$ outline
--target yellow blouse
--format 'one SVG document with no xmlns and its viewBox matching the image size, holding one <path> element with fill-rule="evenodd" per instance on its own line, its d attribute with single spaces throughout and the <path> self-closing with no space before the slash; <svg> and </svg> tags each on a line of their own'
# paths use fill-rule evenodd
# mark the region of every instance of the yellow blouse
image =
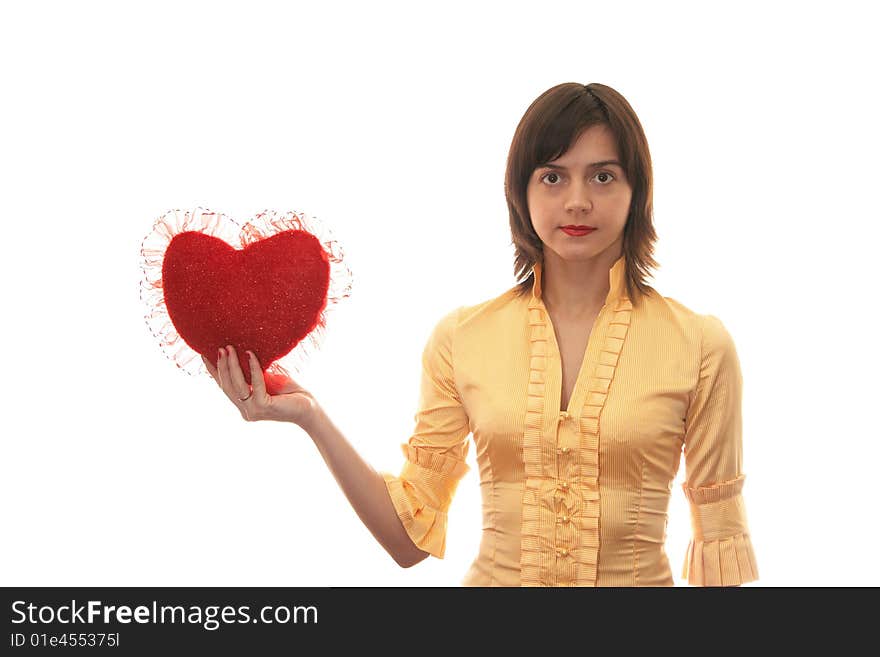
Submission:
<svg viewBox="0 0 880 657">
<path fill-rule="evenodd" d="M 484 521 L 479 553 L 461 584 L 465 586 L 673 586 L 673 580 L 665 549 L 668 502 L 683 450 L 687 477 L 682 489 L 690 505 L 693 534 L 684 559 L 682 577 L 699 586 L 729 586 L 758 579 L 758 570 L 749 534 L 743 497 L 741 397 L 742 377 L 734 342 L 718 317 L 694 313 L 679 302 L 654 292 L 633 306 L 625 289 L 625 259 L 622 255 L 610 269 L 610 291 L 594 325 L 567 410 L 561 411 L 562 363 L 553 327 L 541 297 L 541 265 L 536 265 L 532 294 L 517 298 L 514 288 L 491 300 L 451 311 L 437 323 L 424 349 L 419 406 L 413 435 L 402 447 L 406 459 L 400 476 L 381 472 L 402 523 L 415 544 L 437 558 L 444 557 L 448 510 L 457 485 L 469 468 L 465 462 L 472 433 L 479 467 Z"/>
</svg>

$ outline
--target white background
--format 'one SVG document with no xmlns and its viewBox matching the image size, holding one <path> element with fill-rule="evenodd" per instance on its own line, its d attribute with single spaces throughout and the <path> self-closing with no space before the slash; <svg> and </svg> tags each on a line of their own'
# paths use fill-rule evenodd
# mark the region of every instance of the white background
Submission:
<svg viewBox="0 0 880 657">
<path fill-rule="evenodd" d="M 351 296 L 330 315 L 325 343 L 297 380 L 313 392 L 358 451 L 379 471 L 399 472 L 416 409 L 422 348 L 432 327 L 448 310 L 498 296 L 515 283 L 502 179 L 514 128 L 533 99 L 559 82 L 602 82 L 620 91 L 633 105 L 647 133 L 655 168 L 656 289 L 695 310 L 719 316 L 735 339 L 744 376 L 744 492 L 761 578 L 752 585 L 880 585 L 872 550 L 878 541 L 876 284 L 878 110 L 875 36 L 863 2 L 738 2 L 726 8 L 700 3 L 579 2 L 448 3 L 427 10 L 419 3 L 185 3 L 4 3 L 0 16 L 3 297 L 2 458 L 0 462 L 0 585 L 457 586 L 479 549 L 481 514 L 475 451 L 450 511 L 446 558 L 400 570 L 358 519 L 307 434 L 293 424 L 246 423 L 208 376 L 189 377 L 165 358 L 145 324 L 138 292 L 140 244 L 156 218 L 170 208 L 208 207 L 244 220 L 265 208 L 301 211 L 325 221 L 342 244 L 355 280 Z M 690 530 L 681 466 L 671 503 L 667 551 L 677 586 Z"/>
</svg>

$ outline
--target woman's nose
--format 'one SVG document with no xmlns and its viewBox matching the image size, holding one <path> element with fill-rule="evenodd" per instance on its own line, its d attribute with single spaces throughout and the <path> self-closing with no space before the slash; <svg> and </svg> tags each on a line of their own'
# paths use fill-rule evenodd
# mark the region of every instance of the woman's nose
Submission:
<svg viewBox="0 0 880 657">
<path fill-rule="evenodd" d="M 592 200 L 587 186 L 582 184 L 575 183 L 571 188 L 570 193 L 566 201 L 566 209 L 573 210 L 588 210 L 592 209 Z"/>
</svg>

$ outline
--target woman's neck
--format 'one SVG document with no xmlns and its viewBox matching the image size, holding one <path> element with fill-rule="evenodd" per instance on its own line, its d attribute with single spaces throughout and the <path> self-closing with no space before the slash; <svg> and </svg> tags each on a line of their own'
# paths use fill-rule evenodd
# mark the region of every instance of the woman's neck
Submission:
<svg viewBox="0 0 880 657">
<path fill-rule="evenodd" d="M 564 260 L 554 253 L 545 253 L 542 269 L 541 293 L 543 302 L 549 313 L 564 319 L 577 319 L 593 315 L 604 305 L 610 289 L 609 271 L 621 254 L 610 251 L 606 251 L 589 260 L 579 261 Z"/>
</svg>

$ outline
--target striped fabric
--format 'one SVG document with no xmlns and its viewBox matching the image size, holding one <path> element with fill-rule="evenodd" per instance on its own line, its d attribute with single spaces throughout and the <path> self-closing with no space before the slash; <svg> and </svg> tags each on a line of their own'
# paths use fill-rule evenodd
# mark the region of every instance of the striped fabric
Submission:
<svg viewBox="0 0 880 657">
<path fill-rule="evenodd" d="M 514 287 L 495 299 L 449 312 L 437 324 L 425 345 L 419 403 L 413 436 L 402 446 L 405 459 L 401 474 L 382 473 L 398 515 L 415 545 L 438 558 L 444 558 L 448 510 L 458 484 L 469 468 L 465 462 L 473 437 L 479 471 L 484 521 L 479 553 L 461 583 L 466 586 L 673 586 L 673 578 L 665 550 L 668 502 L 683 453 L 687 480 L 682 489 L 691 509 L 693 535 L 683 560 L 682 577 L 697 586 L 731 586 L 759 578 L 749 534 L 743 496 L 741 399 L 742 379 L 734 342 L 718 317 L 698 314 L 653 290 L 633 304 L 625 287 L 626 258 L 619 258 L 609 272 L 610 290 L 593 328 L 568 407 L 561 408 L 562 368 L 555 331 L 541 297 L 541 265 L 536 265 L 532 294 L 517 298 Z"/>
</svg>

